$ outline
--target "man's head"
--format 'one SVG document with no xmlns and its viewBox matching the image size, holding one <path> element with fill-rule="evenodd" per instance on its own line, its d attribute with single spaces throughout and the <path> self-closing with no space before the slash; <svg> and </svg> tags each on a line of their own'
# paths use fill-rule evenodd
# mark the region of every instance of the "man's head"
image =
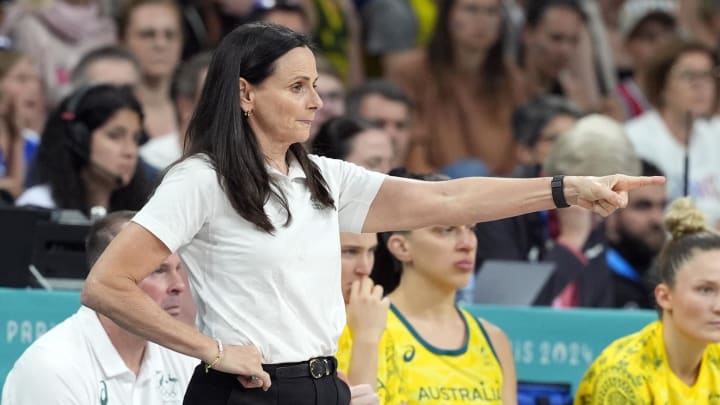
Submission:
<svg viewBox="0 0 720 405">
<path fill-rule="evenodd" d="M 561 175 L 602 176 L 616 174 L 623 174 L 635 176 L 639 175 L 641 171 L 640 160 L 626 135 L 622 124 L 607 116 L 596 114 L 592 114 L 578 120 L 574 126 L 560 136 L 554 144 L 543 166 L 544 174 L 548 176 Z"/>
<path fill-rule="evenodd" d="M 535 66 L 543 77 L 555 77 L 567 67 L 576 50 L 586 18 L 577 0 L 534 0 L 528 3 L 526 14 L 526 24 L 523 31 L 523 39 L 525 64 Z"/>
<path fill-rule="evenodd" d="M 361 119 L 383 129 L 389 135 L 392 142 L 396 159 L 394 163 L 395 167 L 403 166 L 407 155 L 407 148 L 410 136 L 413 107 L 409 97 L 403 92 L 401 88 L 392 82 L 384 80 L 371 80 L 351 90 L 346 99 L 346 109 L 349 116 Z"/>
<path fill-rule="evenodd" d="M 109 46 L 96 49 L 84 55 L 72 72 L 72 79 L 73 87 L 77 88 L 81 86 L 93 84 L 102 84 L 127 85 L 134 87 L 141 83 L 142 73 L 140 65 L 134 56 L 128 51 L 122 48 L 114 46 Z"/>
<path fill-rule="evenodd" d="M 143 72 L 144 77 L 155 80 L 160 79 L 170 78 L 179 64 L 183 42 L 182 21 L 182 11 L 178 2 L 174 0 L 129 0 L 124 2 L 118 17 L 118 34 L 121 44 L 131 52 L 138 60 Z"/>
<path fill-rule="evenodd" d="M 172 254 L 151 274 L 141 281 L 138 286 L 170 315 L 191 324 L 195 314 L 195 307 L 189 308 L 189 292 L 187 275 L 177 255 Z M 136 213 L 131 211 L 116 211 L 97 221 L 90 228 L 86 242 L 86 258 L 88 269 L 92 267 L 112 241 L 130 221 Z"/>
<path fill-rule="evenodd" d="M 311 142 L 310 149 L 315 154 L 343 160 L 356 164 L 369 170 L 385 173 L 390 172 L 394 158 L 393 146 L 387 134 L 381 129 L 376 128 L 362 120 L 341 116 L 330 119 L 325 122 Z"/>
<path fill-rule="evenodd" d="M 513 134 L 517 144 L 517 156 L 520 163 L 529 166 L 541 165 L 548 155 L 556 139 L 564 132 L 573 126 L 583 113 L 568 100 L 557 96 L 542 96 L 521 106 L 514 111 L 512 117 L 512 124 Z"/>
<path fill-rule="evenodd" d="M 628 204 L 626 208 L 617 211 L 608 218 L 607 225 L 608 239 L 618 245 L 625 245 L 629 250 L 649 259 L 658 254 L 666 240 L 666 233 L 664 225 L 664 214 L 667 203 L 667 197 L 665 185 L 654 185 L 631 190 L 628 194 Z M 642 176 L 663 176 L 661 170 L 651 163 L 646 161 L 642 161 Z"/>
</svg>

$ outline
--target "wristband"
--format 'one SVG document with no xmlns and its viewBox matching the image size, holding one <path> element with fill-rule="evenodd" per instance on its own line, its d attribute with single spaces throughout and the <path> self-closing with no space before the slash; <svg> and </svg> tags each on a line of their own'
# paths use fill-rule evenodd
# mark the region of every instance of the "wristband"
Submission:
<svg viewBox="0 0 720 405">
<path fill-rule="evenodd" d="M 567 202 L 564 195 L 564 175 L 557 175 L 552 178 L 551 185 L 551 190 L 553 201 L 557 209 L 558 208 L 566 208 L 570 206 Z"/>
</svg>

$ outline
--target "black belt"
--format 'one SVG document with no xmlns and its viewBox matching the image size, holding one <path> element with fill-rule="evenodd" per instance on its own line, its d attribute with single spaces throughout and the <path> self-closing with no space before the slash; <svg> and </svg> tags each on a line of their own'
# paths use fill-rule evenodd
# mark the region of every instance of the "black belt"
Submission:
<svg viewBox="0 0 720 405">
<path fill-rule="evenodd" d="M 337 360 L 333 357 L 317 357 L 304 362 L 276 364 L 267 364 L 263 365 L 264 370 L 273 378 L 289 378 L 310 377 L 317 379 L 334 374 L 337 369 Z"/>
</svg>

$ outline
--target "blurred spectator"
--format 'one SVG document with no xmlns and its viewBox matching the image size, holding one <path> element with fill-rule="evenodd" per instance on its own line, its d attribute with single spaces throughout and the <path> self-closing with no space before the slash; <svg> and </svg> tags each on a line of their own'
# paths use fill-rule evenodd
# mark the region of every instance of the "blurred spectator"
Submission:
<svg viewBox="0 0 720 405">
<path fill-rule="evenodd" d="M 102 404 L 148 405 L 152 404 L 179 405 L 198 360 L 172 351 L 128 332 L 115 322 L 82 305 L 79 310 L 30 345 L 15 363 L 8 375 L 2 393 L 2 404 L 7 405 L 61 404 Z M 177 255 L 173 254 L 163 261 L 156 271 L 137 283 L 143 293 L 172 316 L 182 320 L 193 315 L 195 307 L 188 308 L 191 314 L 183 313 L 183 304 L 190 296 L 187 275 Z M 109 215 L 92 225 L 86 245 L 88 268 L 92 265 L 120 231 L 132 218 L 135 213 L 131 211 L 121 211 Z M 42 379 L 43 383 L 35 387 L 37 379 Z"/>
<path fill-rule="evenodd" d="M 217 25 L 222 28 L 218 39 L 221 38 L 238 26 L 246 22 L 253 11 L 258 0 L 213 0 L 208 2 L 206 6 L 211 6 L 214 12 L 211 18 L 213 22 L 217 19 L 220 24 L 208 24 L 208 28 Z"/>
<path fill-rule="evenodd" d="M 0 47 L 6 47 L 10 46 L 11 40 L 7 37 L 4 29 L 5 25 L 5 21 L 6 21 L 9 13 L 9 9 L 11 6 L 11 2 L 8 0 L 0 1 Z"/>
<path fill-rule="evenodd" d="M 436 0 L 368 0 L 361 10 L 366 54 L 372 58 L 371 67 L 375 68 L 371 72 L 375 77 L 382 73 L 388 77 L 393 76 L 396 69 L 401 68 L 406 61 L 411 60 L 415 50 L 424 48 L 428 45 L 435 26 L 438 6 Z"/>
<path fill-rule="evenodd" d="M 576 57 L 583 52 L 579 45 L 583 36 L 587 35 L 585 23 L 586 17 L 577 0 L 534 0 L 528 3 L 526 14 L 526 23 L 522 36 L 523 45 L 520 59 L 525 75 L 528 95 L 535 96 L 551 94 L 565 96 L 585 111 L 589 111 L 596 107 L 588 95 L 588 86 L 594 86 L 595 83 L 582 82 L 580 73 L 573 70 L 571 64 Z"/>
<path fill-rule="evenodd" d="M 322 56 L 329 61 L 343 82 L 349 86 L 360 85 L 364 79 L 364 69 L 362 60 L 361 29 L 359 17 L 351 0 L 306 0 L 312 3 L 315 16 L 315 22 L 313 26 L 313 37 Z"/>
<path fill-rule="evenodd" d="M 83 54 L 95 48 L 115 43 L 116 39 L 114 22 L 102 9 L 101 3 L 96 0 L 52 0 L 44 2 L 36 2 L 35 6 L 42 5 L 33 9 L 26 7 L 13 20 L 8 22 L 8 31 L 16 46 L 30 57 L 38 65 L 47 95 L 48 102 L 51 108 L 62 98 L 70 92 L 71 72 Z"/>
<path fill-rule="evenodd" d="M 41 184 L 30 188 L 16 201 L 17 205 L 30 205 L 48 208 L 76 209 L 88 214 L 91 207 L 100 206 L 106 208 L 108 212 L 125 209 L 139 209 L 149 196 L 150 188 L 144 171 L 139 170 L 138 143 L 142 135 L 143 112 L 140 105 L 130 88 L 107 85 L 99 85 L 77 90 L 64 100 L 50 116 L 44 132 L 36 159 L 39 180 Z"/>
<path fill-rule="evenodd" d="M 640 84 L 644 81 L 644 67 L 653 56 L 657 54 L 660 49 L 677 37 L 675 10 L 675 2 L 668 0 L 628 0 L 622 8 L 620 29 L 632 71 L 632 75 L 623 80 L 618 89 L 618 93 L 624 108 L 626 119 L 634 118 L 652 108 L 643 91 Z"/>
<path fill-rule="evenodd" d="M 550 219 L 550 234 L 555 241 L 545 260 L 556 263 L 556 269 L 547 286 L 541 291 L 537 303 L 543 305 L 552 305 L 556 307 L 612 307 L 616 296 L 613 290 L 612 275 L 605 262 L 606 243 L 604 224 L 596 214 L 576 207 L 554 210 Z M 551 176 L 569 174 L 599 176 L 614 174 L 640 175 L 640 162 L 624 132 L 621 124 L 605 116 L 591 115 L 581 119 L 556 141 L 543 167 L 544 175 Z"/>
<path fill-rule="evenodd" d="M 23 191 L 23 180 L 25 172 L 24 143 L 22 136 L 16 122 L 15 106 L 15 102 L 6 95 L 4 91 L 0 93 L 0 206 L 7 205 L 12 205 L 14 201 Z M 0 66 L 0 75 L 2 72 L 2 66 Z"/>
<path fill-rule="evenodd" d="M 270 0 L 266 1 L 261 1 L 257 2 L 254 11 L 250 16 L 250 20 L 255 21 L 259 20 L 274 23 L 285 26 L 294 31 L 309 35 L 311 34 L 312 28 L 310 17 L 305 7 L 300 4 L 299 0 Z"/>
<path fill-rule="evenodd" d="M 16 121 L 22 130 L 29 130 L 35 133 L 42 132 L 46 116 L 45 95 L 38 69 L 29 56 L 19 50 L 11 49 L 0 49 L 0 90 L 8 97 L 8 101 L 14 101 L 16 109 Z"/>
<path fill-rule="evenodd" d="M 572 127 L 582 114 L 569 100 L 556 96 L 543 96 L 528 102 L 515 110 L 512 117 L 513 134 L 517 144 L 516 155 L 520 165 L 514 173 L 515 177 L 537 177 L 541 175 L 541 169 L 544 162 L 558 137 L 564 132 Z"/>
<path fill-rule="evenodd" d="M 316 115 L 311 127 L 311 132 L 307 144 L 309 145 L 319 129 L 328 119 L 345 114 L 345 88 L 343 83 L 336 71 L 330 63 L 322 57 L 317 57 L 317 64 L 318 78 L 316 84 L 316 90 L 323 102 L 323 107 L 316 111 Z"/>
<path fill-rule="evenodd" d="M 720 50 L 720 1 L 716 0 L 678 0 L 681 26 L 684 34 L 691 39 L 699 42 L 717 54 Z"/>
<path fill-rule="evenodd" d="M 376 128 L 369 124 L 355 119 L 344 117 L 335 117 L 325 122 L 312 142 L 312 153 L 337 159 L 345 160 L 370 170 L 387 173 L 392 169 L 393 155 L 393 147 L 388 135 L 381 129 Z"/>
<path fill-rule="evenodd" d="M 182 64 L 175 74 L 171 91 L 178 117 L 179 133 L 151 139 L 140 148 L 140 156 L 147 162 L 158 169 L 162 170 L 181 157 L 187 128 L 203 89 L 208 67 L 213 54 L 207 52 L 198 54 Z"/>
<path fill-rule="evenodd" d="M 238 26 L 250 20 L 250 16 L 259 0 L 177 0 L 182 12 L 184 40 L 182 54 L 182 60 L 186 60 L 198 53 L 211 50 L 218 44 L 222 37 Z"/>
<path fill-rule="evenodd" d="M 136 58 L 126 49 L 115 46 L 109 46 L 96 49 L 84 55 L 80 60 L 72 72 L 72 82 L 74 88 L 87 85 L 104 83 L 118 85 L 127 85 L 135 88 L 139 86 L 142 80 L 142 70 Z"/>
<path fill-rule="evenodd" d="M 377 79 L 368 81 L 352 89 L 346 97 L 346 109 L 349 116 L 365 120 L 379 128 L 383 129 L 391 139 L 394 150 L 394 156 L 393 167 L 404 167 L 411 131 L 413 108 L 412 103 L 399 86 L 390 81 Z"/>
<path fill-rule="evenodd" d="M 176 114 L 170 94 L 172 76 L 179 64 L 183 40 L 181 28 L 181 11 L 176 1 L 172 0 L 129 0 L 124 4 L 118 19 L 119 37 L 123 44 L 139 61 L 143 74 L 142 84 L 138 89 L 146 119 L 146 128 L 151 138 L 176 134 L 178 130 Z"/>
<path fill-rule="evenodd" d="M 624 37 L 621 32 L 621 19 L 620 14 L 627 0 L 598 0 L 597 3 L 607 37 L 609 45 L 612 51 L 612 58 L 618 71 L 619 78 L 625 77 L 631 69 L 630 56 L 626 50 L 624 44 Z M 649 3 L 655 0 L 640 0 L 639 3 Z"/>
<path fill-rule="evenodd" d="M 4 154 L 5 164 L 12 163 L 5 168 L 6 175 L 11 175 L 13 184 L 20 179 L 19 189 L 16 184 L 9 187 L 10 193 L 16 197 L 21 192 L 27 166 L 34 157 L 40 141 L 39 136 L 45 124 L 46 112 L 44 93 L 39 73 L 29 57 L 16 50 L 8 49 L 0 49 L 0 111 L 5 118 L 5 123 L 15 130 L 6 132 L 7 136 L 3 142 L 9 142 L 0 148 Z"/>
<path fill-rule="evenodd" d="M 485 165 L 493 175 L 509 174 L 515 166 L 514 145 L 510 125 L 510 117 L 514 108 L 521 100 L 515 69 L 506 60 L 501 36 L 503 23 L 500 0 L 444 0 L 439 3 L 437 25 L 427 49 L 417 54 L 412 63 L 405 63 L 393 78 L 405 89 L 416 108 L 416 122 L 408 153 L 407 165 L 409 170 L 420 173 L 443 171 L 463 160 L 464 174 L 456 171 L 456 176 L 478 175 Z"/>
<path fill-rule="evenodd" d="M 720 147 L 720 138 L 713 126 L 704 119 L 716 110 L 718 98 L 717 60 L 711 51 L 699 43 L 677 40 L 661 49 L 648 64 L 644 77 L 644 90 L 653 109 L 626 124 L 627 133 L 639 155 L 659 167 L 667 176 L 668 199 L 672 200 L 684 195 L 687 186 L 687 195 L 693 198 L 698 207 L 706 216 L 711 227 L 720 226 L 720 165 L 716 164 Z M 687 169 L 685 165 L 686 156 L 689 162 Z"/>
<path fill-rule="evenodd" d="M 654 308 L 654 303 L 650 270 L 656 257 L 666 240 L 666 233 L 663 221 L 663 216 L 667 203 L 665 187 L 661 184 L 628 191 L 628 207 L 617 211 L 606 219 L 606 231 L 608 246 L 605 252 L 606 263 L 612 272 L 613 288 L 615 294 L 614 307 L 623 308 L 641 308 L 650 309 Z M 662 176 L 663 174 L 657 167 L 646 161 L 642 161 L 642 176 Z"/>
</svg>

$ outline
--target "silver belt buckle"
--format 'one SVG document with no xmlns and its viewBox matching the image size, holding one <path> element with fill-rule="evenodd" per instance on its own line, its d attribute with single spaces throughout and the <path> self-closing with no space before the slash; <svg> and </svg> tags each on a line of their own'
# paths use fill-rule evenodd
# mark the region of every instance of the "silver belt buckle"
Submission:
<svg viewBox="0 0 720 405">
<path fill-rule="evenodd" d="M 309 361 L 309 367 L 310 373 L 313 378 L 318 379 L 328 375 L 330 375 L 330 367 L 327 359 L 323 358 L 314 358 Z"/>
</svg>

